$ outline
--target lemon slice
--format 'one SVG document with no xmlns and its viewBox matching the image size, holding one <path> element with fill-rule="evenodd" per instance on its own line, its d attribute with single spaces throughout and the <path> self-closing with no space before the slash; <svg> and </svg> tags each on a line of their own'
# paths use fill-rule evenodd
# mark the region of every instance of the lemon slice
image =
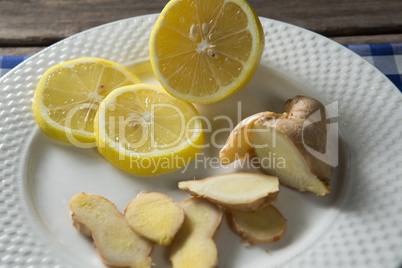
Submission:
<svg viewBox="0 0 402 268">
<path fill-rule="evenodd" d="M 218 101 L 227 97 L 245 86 L 252 77 L 258 67 L 264 47 L 264 35 L 262 27 L 257 15 L 251 6 L 245 0 L 171 0 L 165 7 L 159 17 L 152 31 L 150 39 L 150 56 L 153 70 L 158 80 L 169 93 L 178 98 L 195 103 L 210 103 Z"/>
<path fill-rule="evenodd" d="M 91 147 L 95 146 L 95 138 L 93 126 L 93 121 L 100 103 L 108 94 L 116 88 L 122 86 L 140 83 L 139 79 L 122 66 L 116 63 L 96 58 L 80 58 L 56 65 L 52 67 L 43 74 L 35 93 L 33 100 L 33 109 L 35 120 L 43 131 L 49 136 L 58 140 L 71 143 L 78 146 L 85 147 Z"/>
<path fill-rule="evenodd" d="M 141 175 L 154 175 L 175 170 L 185 166 L 196 157 L 197 153 L 201 151 L 204 143 L 204 137 L 201 120 L 197 111 L 193 105 L 170 96 L 163 88 L 147 84 L 137 84 L 117 89 L 110 93 L 101 104 L 95 118 L 94 124 L 96 141 L 100 153 L 113 164 L 119 168 L 128 172 Z"/>
</svg>

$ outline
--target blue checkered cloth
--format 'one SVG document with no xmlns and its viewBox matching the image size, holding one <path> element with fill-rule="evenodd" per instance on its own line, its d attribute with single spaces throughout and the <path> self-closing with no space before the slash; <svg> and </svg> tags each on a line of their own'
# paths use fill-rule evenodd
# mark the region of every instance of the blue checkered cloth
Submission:
<svg viewBox="0 0 402 268">
<path fill-rule="evenodd" d="M 368 44 L 348 45 L 345 46 L 362 57 L 367 61 L 373 65 L 388 77 L 396 86 L 402 93 L 402 43 L 388 43 L 384 44 Z M 0 77 L 29 57 L 30 56 L 0 56 Z"/>
<path fill-rule="evenodd" d="M 30 56 L 0 56 L 0 78 L 13 68 L 29 57 Z"/>
<path fill-rule="evenodd" d="M 349 45 L 345 45 L 350 49 L 362 57 L 367 61 L 373 65 L 388 77 L 398 88 L 402 93 L 402 43 L 387 43 L 383 44 L 369 44 Z"/>
</svg>

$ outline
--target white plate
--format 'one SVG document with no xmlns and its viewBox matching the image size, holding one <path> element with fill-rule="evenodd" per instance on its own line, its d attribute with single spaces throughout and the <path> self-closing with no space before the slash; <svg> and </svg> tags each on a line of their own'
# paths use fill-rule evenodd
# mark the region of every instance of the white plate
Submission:
<svg viewBox="0 0 402 268">
<path fill-rule="evenodd" d="M 220 115 L 228 115 L 235 123 L 248 115 L 265 110 L 282 111 L 284 101 L 296 94 L 310 95 L 328 104 L 338 101 L 338 117 L 333 120 L 338 123 L 341 139 L 339 148 L 340 162 L 331 179 L 333 191 L 328 197 L 318 197 L 283 187 L 276 205 L 288 220 L 288 231 L 284 239 L 275 244 L 259 246 L 245 246 L 237 236 L 229 230 L 225 218 L 215 239 L 218 247 L 220 267 L 339 267 L 343 266 L 364 267 L 396 267 L 401 260 L 402 244 L 402 164 L 401 160 L 402 96 L 391 82 L 371 65 L 344 47 L 312 32 L 277 21 L 261 18 L 266 37 L 266 45 L 261 65 L 252 81 L 242 90 L 229 98 L 216 104 L 198 106 L 200 113 L 211 119 Z M 205 149 L 202 156 L 214 158 L 205 165 L 199 161 L 193 162 L 186 170 L 151 178 L 137 177 L 119 171 L 100 156 L 95 149 L 82 149 L 59 143 L 43 135 L 34 121 L 31 108 L 31 100 L 40 76 L 52 65 L 75 58 L 86 56 L 99 57 L 118 62 L 135 70 L 143 81 L 154 82 L 148 61 L 148 37 L 158 15 L 149 15 L 119 21 L 89 30 L 66 39 L 40 52 L 18 66 L 0 80 L 0 115 L 1 181 L 0 204 L 1 215 L 0 248 L 1 267 L 104 267 L 90 241 L 76 231 L 70 223 L 68 202 L 73 195 L 80 192 L 99 194 L 111 200 L 121 210 L 140 190 L 159 191 L 167 194 L 179 202 L 190 196 L 176 188 L 178 181 L 228 172 L 234 168 L 215 168 L 218 148 Z M 212 130 L 227 128 L 215 136 L 207 135 L 208 139 L 214 138 L 220 145 L 226 139 L 230 125 L 225 119 L 212 120 Z M 155 247 L 152 257 L 157 267 L 170 267 L 163 247 Z"/>
</svg>

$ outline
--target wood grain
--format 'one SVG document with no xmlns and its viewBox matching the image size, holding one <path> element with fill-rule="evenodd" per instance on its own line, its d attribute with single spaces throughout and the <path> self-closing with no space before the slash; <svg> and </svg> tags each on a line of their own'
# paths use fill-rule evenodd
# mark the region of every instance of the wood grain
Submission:
<svg viewBox="0 0 402 268">
<path fill-rule="evenodd" d="M 0 47 L 24 47 L 46 46 L 83 30 L 109 22 L 135 16 L 160 12 L 168 1 L 164 0 L 68 0 L 0 0 Z M 340 41 L 356 43 L 356 40 L 373 40 L 377 42 L 386 42 L 390 40 L 397 42 L 402 42 L 402 0 L 339 0 L 335 1 L 331 0 L 249 0 L 250 4 L 255 8 L 259 16 L 275 19 L 303 27 Z M 383 35 L 389 39 L 381 38 Z"/>
<path fill-rule="evenodd" d="M 283 21 L 303 27 L 319 33 L 329 37 L 338 36 L 367 35 L 391 34 L 402 33 L 402 1 L 398 0 L 338 0 L 334 1 L 330 0 L 285 0 L 277 1 L 249 0 L 256 8 L 257 13 L 262 16 Z"/>
<path fill-rule="evenodd" d="M 38 46 L 49 45 L 53 43 L 76 33 L 108 22 L 140 15 L 160 12 L 167 1 L 163 0 L 139 0 L 73 0 L 75 1 L 66 0 L 0 0 L 0 46 L 12 46 L 21 45 Z"/>
<path fill-rule="evenodd" d="M 389 35 L 372 35 L 354 36 L 350 36 L 332 37 L 331 39 L 339 43 L 344 44 L 363 44 L 384 43 L 393 43 L 402 42 L 402 34 L 391 34 Z"/>
<path fill-rule="evenodd" d="M 0 55 L 31 55 L 35 54 L 45 48 L 47 47 L 0 47 Z"/>
</svg>

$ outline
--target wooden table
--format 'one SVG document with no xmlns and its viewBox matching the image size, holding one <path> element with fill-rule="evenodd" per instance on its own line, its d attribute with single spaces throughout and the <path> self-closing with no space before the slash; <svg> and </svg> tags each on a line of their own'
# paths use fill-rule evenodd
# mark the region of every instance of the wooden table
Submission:
<svg viewBox="0 0 402 268">
<path fill-rule="evenodd" d="M 160 12 L 168 0 L 0 0 L 0 55 L 30 55 L 64 38 L 86 29 L 116 20 L 140 15 Z M 255 8 L 259 16 L 275 19 L 303 27 L 319 33 L 343 44 L 402 42 L 402 0 L 249 0 L 250 4 Z"/>
</svg>

